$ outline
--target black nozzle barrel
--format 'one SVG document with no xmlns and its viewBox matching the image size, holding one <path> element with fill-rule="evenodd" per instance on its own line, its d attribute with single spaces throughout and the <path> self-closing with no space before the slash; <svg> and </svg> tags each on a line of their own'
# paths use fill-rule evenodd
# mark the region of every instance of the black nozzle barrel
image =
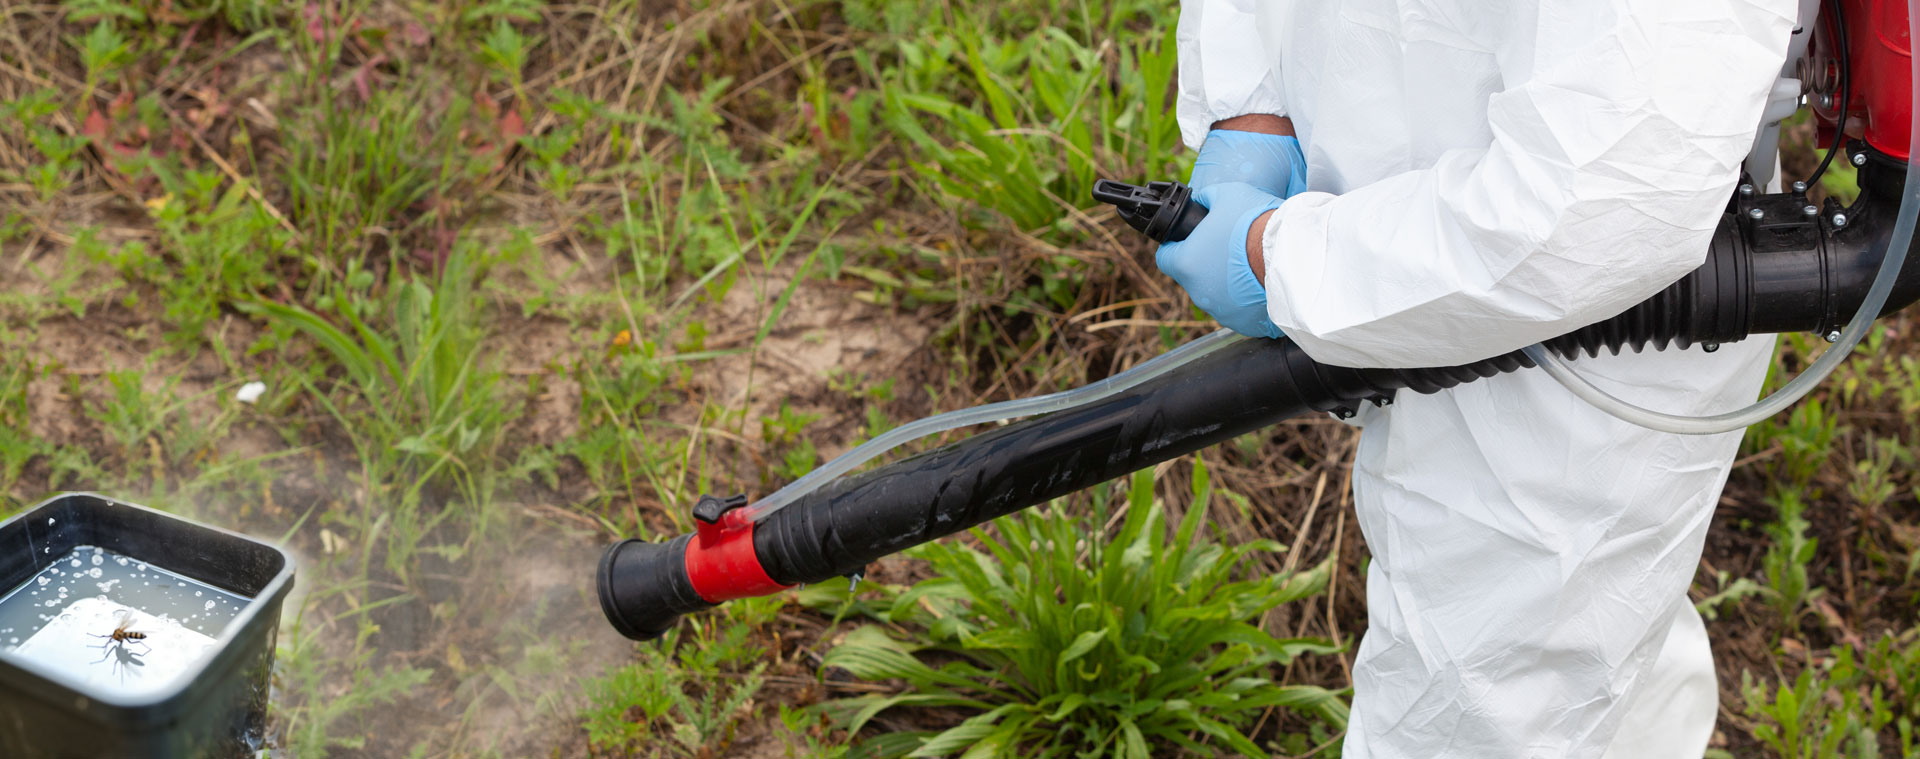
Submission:
<svg viewBox="0 0 1920 759">
<path fill-rule="evenodd" d="M 624 540 L 609 547 L 600 560 L 596 585 L 604 614 L 619 633 L 634 640 L 649 640 L 662 636 L 675 625 L 682 614 L 714 607 L 694 591 L 686 566 L 686 549 L 693 535 L 680 535 L 664 544 L 632 539 Z"/>
</svg>

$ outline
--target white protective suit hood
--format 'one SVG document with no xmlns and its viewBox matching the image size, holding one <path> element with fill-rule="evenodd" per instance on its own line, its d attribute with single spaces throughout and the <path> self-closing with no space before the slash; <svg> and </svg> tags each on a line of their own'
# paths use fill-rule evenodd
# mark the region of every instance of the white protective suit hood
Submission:
<svg viewBox="0 0 1920 759">
<path fill-rule="evenodd" d="M 1479 0 L 1188 0 L 1180 18 L 1180 119 L 1186 143 L 1197 147 L 1214 121 L 1253 112 L 1290 116 L 1306 152 L 1308 190 L 1283 203 L 1264 237 L 1270 318 L 1316 360 L 1354 367 L 1452 366 L 1507 352 L 1617 314 L 1698 266 L 1751 146 L 1795 28 L 1796 3 L 1641 0 L 1512 4 Z M 1636 428 L 1588 407 L 1540 372 L 1519 372 L 1365 411 L 1354 475 L 1357 513 L 1372 557 L 1368 578 L 1369 627 L 1355 660 L 1353 720 L 1344 746 L 1348 757 L 1700 757 L 1712 728 L 1718 700 L 1704 628 L 1685 595 L 1740 435 L 1684 437 Z M 1657 408 L 1701 414 L 1751 402 L 1765 377 L 1773 340 L 1756 337 L 1709 354 L 1697 349 L 1580 360 L 1575 366 L 1614 395 Z"/>
</svg>

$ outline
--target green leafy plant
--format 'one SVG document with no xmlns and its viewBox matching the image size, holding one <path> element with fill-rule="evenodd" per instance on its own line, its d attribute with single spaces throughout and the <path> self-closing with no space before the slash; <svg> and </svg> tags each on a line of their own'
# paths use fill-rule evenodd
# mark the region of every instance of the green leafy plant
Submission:
<svg viewBox="0 0 1920 759">
<path fill-rule="evenodd" d="M 581 431 L 564 444 L 567 452 L 582 466 L 587 482 L 594 486 L 601 500 L 622 494 L 630 504 L 640 498 L 635 488 L 642 483 L 663 481 L 670 478 L 663 470 L 665 461 L 671 458 L 666 442 L 648 434 L 643 426 L 662 406 L 668 382 L 674 377 L 673 366 L 658 360 L 652 342 L 642 340 L 619 349 L 613 356 L 590 358 L 574 371 L 581 384 Z M 620 532 L 642 532 L 646 526 L 634 515 L 632 524 L 623 526 Z"/>
<path fill-rule="evenodd" d="M 157 392 L 149 392 L 143 387 L 144 371 L 118 371 L 105 373 L 107 396 L 97 401 L 88 400 L 85 405 L 89 416 L 99 423 L 108 438 L 118 446 L 123 459 L 134 460 L 143 456 L 148 438 L 160 429 L 180 404 L 173 391 L 179 380 L 176 376 L 167 380 Z"/>
<path fill-rule="evenodd" d="M 1782 489 L 1768 499 L 1779 513 L 1779 520 L 1764 529 L 1772 541 L 1762 561 L 1767 593 L 1776 609 L 1789 624 L 1795 624 L 1804 604 L 1822 590 L 1810 586 L 1807 568 L 1813 557 L 1818 541 L 1806 534 L 1811 525 L 1805 518 L 1806 505 L 1796 492 Z"/>
<path fill-rule="evenodd" d="M 102 82 L 133 61 L 136 56 L 134 44 L 109 21 L 101 19 L 85 37 L 69 38 L 69 42 L 79 54 L 85 71 L 85 83 L 78 102 L 83 110 L 90 106 L 92 96 Z"/>
<path fill-rule="evenodd" d="M 480 43 L 478 52 L 482 60 L 492 68 L 495 74 L 509 84 L 519 102 L 526 102 L 523 72 L 531 49 L 539 44 L 539 40 L 522 35 L 515 27 L 504 18 L 497 18 L 491 31 Z"/>
<path fill-rule="evenodd" d="M 1206 756 L 1231 751 L 1253 756 L 1265 755 L 1243 730 L 1258 716 L 1275 707 L 1291 708 L 1333 732 L 1345 727 L 1346 707 L 1338 694 L 1311 685 L 1283 685 L 1273 680 L 1273 669 L 1303 654 L 1335 651 L 1326 639 L 1272 637 L 1257 624 L 1267 610 L 1320 593 L 1327 583 L 1329 564 L 1296 574 L 1272 574 L 1256 567 L 1254 556 L 1282 548 L 1269 541 L 1222 547 L 1201 535 L 1211 491 L 1204 467 L 1196 466 L 1193 501 L 1180 523 L 1169 531 L 1149 473 L 1135 475 L 1122 524 L 1109 542 L 1090 538 L 1107 519 L 1104 499 L 1096 498 L 1091 517 L 1072 517 L 1057 508 L 1000 519 L 994 532 L 975 530 L 985 553 L 956 542 L 933 543 L 919 551 L 938 576 L 900 594 L 885 617 L 923 631 L 903 641 L 876 624 L 854 629 L 823 662 L 869 680 L 903 680 L 905 692 L 840 700 L 821 706 L 855 735 L 882 711 L 904 707 L 945 707 L 971 713 L 962 723 L 938 733 L 886 738 L 886 744 L 911 756 L 1024 757 L 1104 756 L 1146 757 L 1175 747 Z"/>
<path fill-rule="evenodd" d="M 50 118 L 60 111 L 60 93 L 53 89 L 44 89 L 26 93 L 10 102 L 0 102 L 0 123 L 6 123 L 13 133 L 25 136 L 41 159 L 20 168 L 19 177 L 32 186 L 39 201 L 46 204 L 63 190 L 71 187 L 73 178 L 81 168 L 80 152 L 90 139 L 82 135 L 67 135 L 52 125 Z M 11 172 L 0 172 L 1 177 Z"/>
<path fill-rule="evenodd" d="M 167 341 L 177 349 L 188 350 L 207 341 L 208 328 L 228 304 L 253 296 L 277 280 L 273 266 L 292 238 L 265 210 L 248 196 L 245 184 L 232 184 L 222 191 L 223 178 L 218 172 L 179 168 L 170 161 L 149 161 L 146 166 L 168 192 L 148 202 L 147 210 L 159 232 L 159 243 L 154 249 L 134 241 L 106 256 L 127 280 L 155 285 L 169 328 Z"/>
<path fill-rule="evenodd" d="M 1831 456 L 1833 442 L 1839 433 L 1839 420 L 1821 400 L 1810 398 L 1795 406 L 1785 422 L 1769 421 L 1755 426 L 1753 438 L 1756 448 L 1778 446 L 1782 451 L 1780 470 L 1783 487 L 1805 491 L 1822 464 Z"/>
<path fill-rule="evenodd" d="M 9 513 L 20 504 L 12 492 L 28 463 L 36 457 L 52 452 L 52 446 L 28 432 L 29 408 L 27 391 L 29 384 L 41 374 L 41 369 L 28 362 L 0 362 L 0 512 Z"/>
<path fill-rule="evenodd" d="M 1897 756 L 1908 757 L 1920 755 L 1920 627 L 1914 627 L 1898 635 L 1886 634 L 1876 641 L 1865 656 L 1866 670 L 1873 684 L 1870 693 L 1872 699 L 1889 707 L 1899 744 Z"/>
<path fill-rule="evenodd" d="M 1729 581 L 1729 574 L 1722 570 L 1716 579 L 1719 590 L 1710 596 L 1695 604 L 1696 610 L 1708 621 L 1717 620 L 1721 612 L 1725 607 L 1738 604 L 1742 600 L 1752 596 L 1766 594 L 1767 588 L 1749 578 L 1742 577 Z"/>
<path fill-rule="evenodd" d="M 138 7 L 123 0 L 75 0 L 65 4 L 68 22 L 92 21 L 118 18 L 136 24 L 146 22 L 147 14 Z"/>
<path fill-rule="evenodd" d="M 670 633 L 660 646 L 641 648 L 639 660 L 616 667 L 585 685 L 592 705 L 582 715 L 590 742 L 600 749 L 627 752 L 639 748 L 642 756 L 701 757 L 724 753 L 763 681 L 765 651 L 751 641 L 752 631 L 766 621 L 750 619 L 770 601 L 746 604 L 718 620 L 689 620 L 686 628 Z M 771 598 L 771 609 L 777 611 L 780 601 Z"/>
<path fill-rule="evenodd" d="M 763 442 L 772 450 L 780 451 L 781 463 L 777 468 L 778 473 L 789 478 L 796 478 L 811 470 L 817 462 L 817 451 L 811 439 L 803 434 L 806 427 L 819 419 L 821 414 L 795 411 L 788 402 L 783 401 L 777 416 L 761 420 Z"/>
<path fill-rule="evenodd" d="M 1886 635 L 1862 652 L 1847 644 L 1835 647 L 1831 660 L 1809 663 L 1794 680 L 1772 688 L 1743 672 L 1741 691 L 1747 715 L 1754 720 L 1750 733 L 1782 759 L 1822 759 L 1839 756 L 1873 759 L 1882 756 L 1883 738 L 1893 737 L 1898 743 L 1894 756 L 1912 757 L 1916 747 L 1914 726 L 1920 715 L 1920 629 L 1912 629 L 1901 635 Z M 1894 728 L 1892 736 L 1885 732 L 1890 725 Z"/>
<path fill-rule="evenodd" d="M 1848 495 L 1871 511 L 1881 508 L 1899 493 L 1901 475 L 1911 470 L 1915 460 L 1914 453 L 1898 439 L 1874 439 L 1868 448 L 1866 457 L 1856 462 L 1847 485 Z"/>
</svg>

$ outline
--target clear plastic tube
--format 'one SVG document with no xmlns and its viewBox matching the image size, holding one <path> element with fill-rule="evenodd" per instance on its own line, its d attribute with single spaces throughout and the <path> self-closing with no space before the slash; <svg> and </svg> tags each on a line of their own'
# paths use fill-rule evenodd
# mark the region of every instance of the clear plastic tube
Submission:
<svg viewBox="0 0 1920 759">
<path fill-rule="evenodd" d="M 898 446 L 919 438 L 958 428 L 1056 412 L 1103 400 L 1136 387 L 1173 369 L 1246 339 L 1228 329 L 1221 329 L 1153 358 L 1131 369 L 1084 386 L 1043 396 L 993 403 L 919 419 L 892 429 L 826 463 L 747 507 L 747 517 L 757 522 L 808 493 Z"/>
<path fill-rule="evenodd" d="M 1896 222 L 1880 269 L 1862 304 L 1833 345 L 1796 378 L 1767 397 L 1741 409 L 1707 416 L 1681 416 L 1648 409 L 1616 397 L 1575 373 L 1569 365 L 1539 343 L 1523 349 L 1525 355 L 1576 396 L 1614 417 L 1654 430 L 1680 434 L 1703 435 L 1723 433 L 1741 429 L 1771 417 L 1801 399 L 1847 359 L 1881 313 L 1907 257 L 1920 211 L 1920 176 L 1916 176 L 1912 160 L 1912 146 L 1920 146 L 1920 119 L 1915 119 L 1910 139 L 1908 170 Z M 1920 38 L 1920 0 L 1909 0 L 1909 26 L 1911 33 Z M 1920 103 L 1920 56 L 1914 56 L 1913 62 L 1914 102 Z"/>
</svg>

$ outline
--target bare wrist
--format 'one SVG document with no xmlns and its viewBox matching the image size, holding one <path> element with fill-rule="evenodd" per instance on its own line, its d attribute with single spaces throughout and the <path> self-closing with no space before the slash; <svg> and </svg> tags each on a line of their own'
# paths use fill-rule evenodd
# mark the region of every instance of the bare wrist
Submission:
<svg viewBox="0 0 1920 759">
<path fill-rule="evenodd" d="M 1214 122 L 1210 128 L 1215 129 L 1250 132 L 1286 136 L 1294 136 L 1295 132 L 1291 121 L 1288 117 L 1265 114 L 1246 114 Z"/>
</svg>

